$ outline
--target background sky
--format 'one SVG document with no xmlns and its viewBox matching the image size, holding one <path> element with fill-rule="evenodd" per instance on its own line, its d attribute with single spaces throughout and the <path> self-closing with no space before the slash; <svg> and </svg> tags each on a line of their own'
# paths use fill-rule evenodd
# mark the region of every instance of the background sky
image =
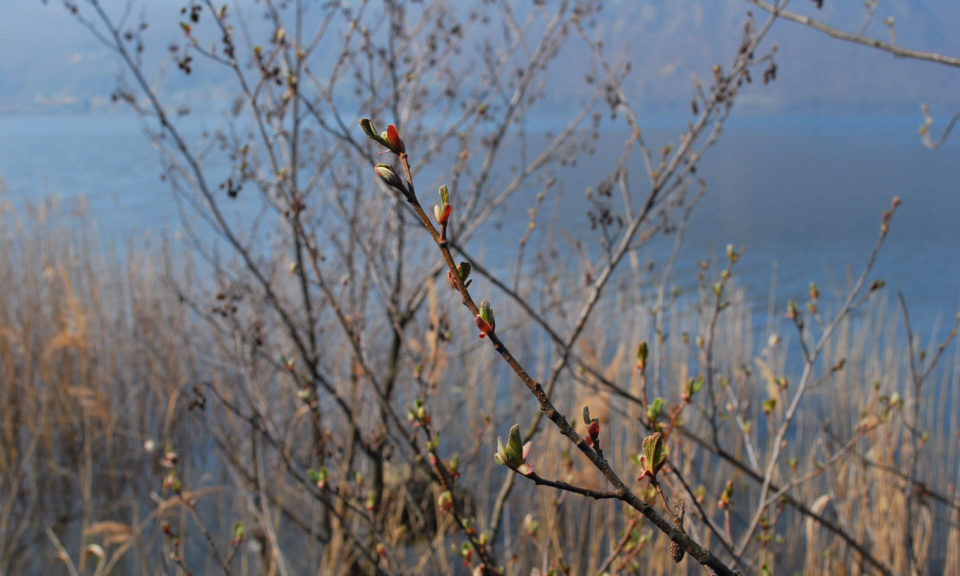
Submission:
<svg viewBox="0 0 960 576">
<path fill-rule="evenodd" d="M 807 112 L 839 114 L 918 113 L 920 102 L 929 102 L 935 115 L 946 116 L 955 112 L 960 85 L 960 70 L 921 62 L 903 60 L 856 45 L 835 41 L 809 28 L 781 20 L 769 37 L 779 45 L 777 83 L 746 95 L 737 103 L 740 114 Z M 609 0 L 598 24 L 610 50 L 626 48 L 634 69 L 624 85 L 639 110 L 685 112 L 689 104 L 693 75 L 706 79 L 715 63 L 726 64 L 739 43 L 745 12 L 755 8 L 743 0 Z M 0 113 L 110 111 L 109 97 L 119 68 L 115 58 L 53 0 L 46 4 L 38 0 L 4 0 L 0 25 Z M 883 19 L 893 15 L 898 44 L 911 48 L 960 55 L 960 3 L 956 0 L 883 0 L 866 34 L 886 40 L 890 36 Z M 857 31 L 864 15 L 863 2 L 848 0 L 826 0 L 821 11 L 809 0 L 793 0 L 789 9 L 816 17 L 845 30 Z M 162 48 L 178 34 L 179 8 L 185 3 L 174 0 L 151 0 L 139 4 L 152 25 L 148 38 Z M 216 76 L 200 80 L 170 74 L 184 83 L 171 89 L 188 91 L 192 101 L 221 96 Z M 578 85 L 583 78 L 572 77 L 562 82 Z M 563 99 L 562 84 L 557 86 L 554 98 Z M 123 5 L 118 0 L 104 0 L 111 7 Z M 758 21 L 766 14 L 757 12 Z"/>
</svg>

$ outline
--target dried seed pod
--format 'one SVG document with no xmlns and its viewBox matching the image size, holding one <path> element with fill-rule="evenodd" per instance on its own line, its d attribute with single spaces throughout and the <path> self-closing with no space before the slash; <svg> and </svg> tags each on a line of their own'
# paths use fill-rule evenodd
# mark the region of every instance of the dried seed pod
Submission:
<svg viewBox="0 0 960 576">
<path fill-rule="evenodd" d="M 681 546 L 675 541 L 671 541 L 669 548 L 669 552 L 672 559 L 675 563 L 680 563 L 683 559 L 685 555 L 685 552 Z"/>
</svg>

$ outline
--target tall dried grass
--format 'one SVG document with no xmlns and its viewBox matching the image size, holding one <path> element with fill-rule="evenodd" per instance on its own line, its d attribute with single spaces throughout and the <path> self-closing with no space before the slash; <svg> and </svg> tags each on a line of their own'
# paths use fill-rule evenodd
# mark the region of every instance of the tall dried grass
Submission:
<svg viewBox="0 0 960 576">
<path fill-rule="evenodd" d="M 160 260 L 168 251 L 129 243 L 122 259 L 117 248 L 103 249 L 81 203 L 66 209 L 54 200 L 45 200 L 18 210 L 5 200 L 0 213 L 0 448 L 0 573 L 37 573 L 49 566 L 50 545 L 49 528 L 83 572 L 89 565 L 84 545 L 100 541 L 117 558 L 135 549 L 145 559 L 154 551 L 149 535 L 157 531 L 150 519 L 156 515 L 149 495 L 157 488 L 157 455 L 164 445 L 190 436 L 193 428 L 180 420 L 176 409 L 185 383 L 197 372 L 199 328 L 164 284 Z"/>
<path fill-rule="evenodd" d="M 196 572 L 214 571 L 210 540 L 227 550 L 233 521 L 245 522 L 251 545 L 232 550 L 238 574 L 274 573 L 282 562 L 292 573 L 347 570 L 353 565 L 345 534 L 365 524 L 355 518 L 330 535 L 315 500 L 280 462 L 267 460 L 242 412 L 224 409 L 225 402 L 258 404 L 287 440 L 287 458 L 309 460 L 311 428 L 292 389 L 267 366 L 238 366 L 230 359 L 237 342 L 184 303 L 167 280 L 197 277 L 188 259 L 166 243 L 103 250 L 82 207 L 68 213 L 55 202 L 45 201 L 18 211 L 4 204 L 0 222 L 0 574 L 43 573 L 67 566 L 79 573 L 152 573 L 171 562 L 170 544 L 161 527 L 167 521 L 187 535 L 178 553 Z M 840 449 L 894 392 L 911 400 L 902 332 L 894 307 L 877 294 L 865 313 L 846 320 L 821 363 L 826 367 L 844 357 L 846 368 L 823 380 L 806 399 L 786 456 L 798 464 L 780 470 L 776 483 L 811 475 L 790 492 L 815 517 L 785 504 L 756 561 L 784 572 L 810 574 L 871 574 L 845 540 L 814 517 L 828 519 L 896 569 L 905 565 L 905 530 L 914 532 L 914 554 L 931 573 L 960 573 L 960 502 L 952 491 L 958 472 L 958 355 L 950 352 L 921 398 L 923 421 L 931 434 L 921 453 L 919 482 L 945 500 L 922 494 L 918 523 L 904 525 L 906 463 L 911 455 L 903 420 L 897 408 L 845 451 Z M 698 570 L 688 559 L 676 566 L 668 557 L 668 542 L 615 503 L 589 501 L 521 481 L 505 508 L 501 547 L 511 575 L 558 568 L 561 558 L 571 574 L 613 573 L 688 574 Z M 478 349 L 471 324 L 453 318 L 453 344 L 418 343 L 434 361 L 423 371 L 423 383 L 437 388 L 430 405 L 446 453 L 460 452 L 466 494 L 481 526 L 486 523 L 507 470 L 492 463 L 491 448 L 512 422 L 529 422 L 534 410 L 486 348 Z M 748 437 L 763 464 L 772 429 L 761 402 L 779 393 L 774 377 L 796 378 L 799 365 L 788 324 L 757 312 L 741 288 L 721 316 L 716 342 L 717 374 L 729 380 L 729 395 L 748 408 L 742 413 L 751 430 L 741 437 L 732 422 L 725 426 L 724 447 L 749 468 Z M 439 493 L 406 462 L 389 466 L 383 525 L 376 537 L 392 550 L 396 564 L 421 573 L 451 573 L 461 569 L 447 519 L 432 506 Z M 630 355 L 639 339 L 654 341 L 650 295 L 638 290 L 640 277 L 619 283 L 611 305 L 591 321 L 576 353 L 610 380 L 635 393 L 640 383 Z M 671 463 L 701 497 L 702 510 L 719 526 L 726 520 L 716 501 L 728 480 L 735 485 L 731 523 L 735 534 L 759 485 L 746 471 L 708 449 L 709 430 L 696 402 L 685 414 L 671 444 Z M 605 453 L 625 471 L 643 436 L 636 407 L 603 387 L 585 371 L 574 369 L 575 378 L 562 379 L 555 394 L 559 408 L 576 415 L 585 404 L 602 421 Z M 695 298 L 671 306 L 652 394 L 678 403 L 681 383 L 698 372 L 694 339 L 702 320 Z M 533 466 L 542 476 L 602 489 L 602 481 L 552 429 L 535 438 Z M 517 307 L 502 305 L 500 328 L 538 375 L 549 371 L 551 347 Z M 184 494 L 177 498 L 161 491 L 163 451 L 173 447 L 182 463 Z M 433 291 L 425 324 L 438 324 L 447 292 Z M 206 380 L 233 395 L 197 403 Z M 693 521 L 695 536 L 709 546 L 717 542 Z M 561 302 L 543 306 L 562 323 Z M 575 296 L 576 282 L 568 278 L 560 293 Z M 677 479 L 665 478 L 672 492 L 685 492 Z M 397 402 L 410 402 L 416 393 L 412 386 Z M 613 563 L 606 560 L 617 546 L 624 552 Z M 283 345 L 267 337 L 268 354 Z M 331 470 L 332 479 L 350 473 Z"/>
</svg>

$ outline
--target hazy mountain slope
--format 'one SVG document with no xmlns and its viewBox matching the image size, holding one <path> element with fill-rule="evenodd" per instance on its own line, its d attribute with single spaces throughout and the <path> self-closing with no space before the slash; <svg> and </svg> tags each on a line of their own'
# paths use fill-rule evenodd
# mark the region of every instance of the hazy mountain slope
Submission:
<svg viewBox="0 0 960 576">
<path fill-rule="evenodd" d="M 775 85 L 750 91 L 741 102 L 745 109 L 780 111 L 787 110 L 890 111 L 914 110 L 922 100 L 944 111 L 957 106 L 955 96 L 960 88 L 960 70 L 901 60 L 860 47 L 831 40 L 813 30 L 788 22 L 779 22 L 770 36 L 779 44 L 779 76 Z M 627 82 L 628 91 L 642 107 L 654 110 L 686 108 L 692 93 L 692 74 L 708 79 L 712 64 L 727 64 L 740 39 L 744 14 L 753 7 L 742 0 L 610 0 L 598 24 L 609 53 L 627 45 L 634 70 Z M 56 1 L 45 5 L 37 0 L 5 0 L 0 35 L 0 112 L 56 109 L 78 111 L 107 106 L 119 70 L 111 54 L 70 18 Z M 896 20 L 897 42 L 911 47 L 960 55 L 960 36 L 952 32 L 960 20 L 960 3 L 953 0 L 886 0 L 867 33 L 882 38 L 889 37 L 883 19 L 891 14 Z M 852 31 L 858 29 L 864 13 L 861 2 L 827 0 L 819 12 L 811 2 L 796 0 L 790 7 Z M 147 2 L 148 15 L 153 24 L 149 36 L 161 50 L 178 32 L 178 2 Z M 199 80 L 170 73 L 165 88 L 195 102 L 218 97 L 219 77 L 206 75 Z M 559 81 L 579 85 L 583 77 L 572 77 Z"/>
</svg>

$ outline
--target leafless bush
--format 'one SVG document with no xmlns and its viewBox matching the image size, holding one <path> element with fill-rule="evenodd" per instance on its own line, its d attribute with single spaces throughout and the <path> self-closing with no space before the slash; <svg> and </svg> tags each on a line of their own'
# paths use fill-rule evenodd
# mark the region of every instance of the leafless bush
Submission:
<svg viewBox="0 0 960 576">
<path fill-rule="evenodd" d="M 60 409 L 81 432 L 94 419 L 166 424 L 151 512 L 133 495 L 122 513 L 90 499 L 93 475 L 131 469 L 127 462 L 98 462 L 90 440 L 64 451 L 81 459 L 58 466 L 76 472 L 84 506 L 82 539 L 71 541 L 63 525 L 49 524 L 45 536 L 71 570 L 82 572 L 88 555 L 146 572 L 158 561 L 169 571 L 296 573 L 447 573 L 469 568 L 477 573 L 663 572 L 703 565 L 717 574 L 802 568 L 807 572 L 835 573 L 842 567 L 886 574 L 928 570 L 937 543 L 956 540 L 956 498 L 935 483 L 936 457 L 953 455 L 952 443 L 923 431 L 930 383 L 958 328 L 922 353 L 901 300 L 908 341 L 903 348 L 877 349 L 874 326 L 853 322 L 851 314 L 874 304 L 883 323 L 882 285 L 870 273 L 900 200 L 879 217 L 879 238 L 861 273 L 836 302 L 825 302 L 814 283 L 807 303 L 785 306 L 794 333 L 776 334 L 760 352 L 733 279 L 743 250 L 730 245 L 720 269 L 702 264 L 697 298 L 687 304 L 667 295 L 675 251 L 664 258 L 666 273 L 654 278 L 629 262 L 656 235 L 674 234 L 678 246 L 689 214 L 706 186 L 695 173 L 747 85 L 776 80 L 776 49 L 766 38 L 787 5 L 752 2 L 767 11 L 759 22 L 747 12 L 736 51 L 691 88 L 691 122 L 672 145 L 652 150 L 622 83 L 631 67 L 593 32 L 601 2 L 419 2 L 184 4 L 176 41 L 163 47 L 132 2 L 117 11 L 90 0 L 63 3 L 124 65 L 115 98 L 137 109 L 159 153 L 205 283 L 167 266 L 165 297 L 181 304 L 155 317 L 170 353 L 145 352 L 135 358 L 176 366 L 175 384 L 140 396 L 112 380 L 130 399 L 91 413 L 113 391 L 80 391 Z M 592 151 L 601 131 L 620 126 L 629 133 L 609 174 L 599 174 L 587 203 L 596 244 L 565 260 L 542 224 L 545 210 L 559 202 L 557 180 Z M 219 109 L 223 127 L 189 140 L 190 103 L 168 98 L 169 76 L 206 74 L 230 87 Z M 560 127 L 545 134 L 529 126 L 573 61 L 588 62 L 579 104 Z M 497 251 L 518 239 L 498 232 L 493 220 L 531 190 L 536 195 L 511 268 Z M 25 419 L 15 414 L 7 427 L 12 462 L 30 461 L 51 433 L 31 429 L 13 442 Z M 83 328 L 62 274 L 54 342 Z M 90 366 L 56 346 L 63 381 L 83 383 Z M 40 511 L 32 500 L 16 497 L 4 502 L 34 507 L 0 519 L 6 534 Z M 13 567 L 31 542 L 17 539 L 2 561 Z M 23 386 L 12 385 L 4 409 L 23 410 Z M 786 369 L 786 338 L 795 338 L 800 370 Z M 195 459 L 204 449 L 216 453 L 215 479 Z M 16 494 L 25 475 L 5 475 L 5 493 Z M 169 432 L 188 413 L 192 434 Z M 200 325 L 209 336 L 177 340 Z M 639 298 L 641 285 L 657 294 L 652 302 Z M 159 73 L 148 64 L 167 51 Z M 108 444 L 101 457 L 125 454 Z M 426 187 L 441 187 L 434 205 Z"/>
</svg>

